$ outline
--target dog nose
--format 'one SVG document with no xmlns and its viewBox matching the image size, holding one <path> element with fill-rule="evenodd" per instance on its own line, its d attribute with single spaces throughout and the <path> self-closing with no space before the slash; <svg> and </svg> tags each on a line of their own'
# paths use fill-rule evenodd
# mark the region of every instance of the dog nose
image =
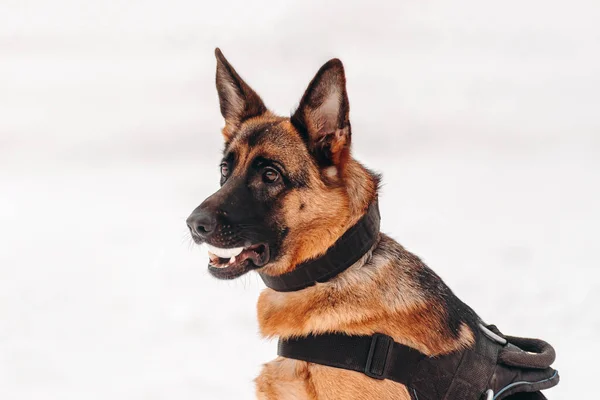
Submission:
<svg viewBox="0 0 600 400">
<path fill-rule="evenodd" d="M 186 221 L 189 229 L 192 233 L 204 238 L 208 235 L 213 231 L 214 231 L 217 223 L 215 214 L 210 212 L 206 210 L 199 210 L 191 214 Z"/>
</svg>

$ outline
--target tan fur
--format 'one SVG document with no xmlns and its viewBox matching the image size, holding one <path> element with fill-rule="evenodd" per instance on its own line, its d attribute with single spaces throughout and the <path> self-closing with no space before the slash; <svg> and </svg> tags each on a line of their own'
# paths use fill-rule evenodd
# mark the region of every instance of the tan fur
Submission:
<svg viewBox="0 0 600 400">
<path fill-rule="evenodd" d="M 375 399 L 382 400 L 410 400 L 410 396 L 404 386 L 389 380 L 376 381 L 360 373 L 344 370 L 335 369 L 305 362 L 279 357 L 266 365 L 261 374 L 256 380 L 256 392 L 258 400 L 301 400 L 340 399 L 369 400 Z"/>
<path fill-rule="evenodd" d="M 261 293 L 257 306 L 260 330 L 264 336 L 281 338 L 327 332 L 343 332 L 351 334 L 370 335 L 378 332 L 390 335 L 397 341 L 431 355 L 447 353 L 473 344 L 473 333 L 464 325 L 458 339 L 452 338 L 443 327 L 445 312 L 434 301 L 423 298 L 418 286 L 414 284 L 412 274 L 421 266 L 412 255 L 387 236 L 381 235 L 380 241 L 371 252 L 346 271 L 330 281 L 296 292 L 277 292 L 267 288 Z M 345 185 L 328 186 L 315 177 L 311 189 L 288 199 L 284 208 L 289 226 L 301 228 L 291 232 L 290 242 L 298 246 L 283 259 L 288 268 L 279 268 L 275 273 L 285 272 L 302 261 L 323 254 L 363 213 L 375 195 L 375 184 L 361 165 L 350 158 L 341 173 Z M 409 399 L 405 386 L 389 381 L 377 381 L 358 373 L 292 360 L 277 359 L 266 365 L 256 383 L 260 399 L 280 399 Z M 302 216 L 298 211 L 299 201 L 305 201 L 308 208 Z"/>
<path fill-rule="evenodd" d="M 381 234 L 379 242 L 360 261 L 330 281 L 296 292 L 277 292 L 266 288 L 260 295 L 257 308 L 260 329 L 263 336 L 284 338 L 312 333 L 335 332 L 363 335 L 382 333 L 392 336 L 395 341 L 408 345 L 430 355 L 444 354 L 472 345 L 474 338 L 470 329 L 463 325 L 458 339 L 451 337 L 443 325 L 445 320 L 444 309 L 433 299 L 426 298 L 412 277 L 422 265 L 415 257 L 386 235 Z M 311 161 L 305 146 L 289 122 L 269 114 L 246 121 L 231 140 L 230 148 L 238 154 L 240 166 L 237 170 L 244 171 L 256 155 L 266 155 L 280 160 L 291 170 L 308 172 L 309 184 L 307 189 L 289 192 L 283 203 L 282 212 L 287 226 L 291 227 L 282 257 L 276 262 L 268 265 L 262 270 L 275 275 L 289 271 L 303 261 L 321 255 L 351 226 L 360 218 L 376 195 L 376 183 L 364 167 L 350 157 L 342 164 L 337 164 L 338 175 L 333 182 L 322 179 L 323 172 Z M 409 399 L 406 387 L 395 382 L 374 380 L 358 373 L 292 360 L 278 358 L 266 365 L 256 381 L 258 399 L 293 399 L 327 400 L 332 399 Z M 265 122 L 274 122 L 289 130 L 290 134 L 251 148 L 247 144 L 243 133 Z M 301 203 L 305 208 L 300 212 Z"/>
<path fill-rule="evenodd" d="M 299 111 L 308 131 L 308 139 L 297 130 L 289 118 L 278 117 L 268 111 L 245 119 L 237 118 L 248 109 L 263 110 L 260 98 L 235 74 L 226 74 L 231 68 L 222 57 L 217 74 L 217 85 L 222 96 L 231 97 L 224 115 L 226 123 L 223 133 L 230 151 L 235 153 L 237 166 L 232 176 L 244 173 L 257 156 L 267 157 L 282 163 L 288 175 L 302 174 L 306 185 L 286 192 L 278 202 L 276 212 L 283 220 L 288 231 L 278 258 L 262 268 L 262 274 L 278 275 L 293 270 L 299 263 L 323 255 L 346 230 L 360 219 L 377 196 L 377 182 L 375 177 L 350 155 L 351 138 L 343 68 L 339 60 L 332 60 L 321 69 L 305 93 Z M 413 347 L 428 355 L 440 355 L 471 346 L 474 342 L 474 334 L 466 324 L 459 326 L 457 334 L 447 326 L 448 310 L 439 297 L 424 288 L 421 277 L 428 271 L 423 263 L 388 236 L 380 234 L 377 244 L 355 264 L 331 280 L 296 292 L 278 292 L 266 288 L 260 295 L 257 307 L 260 331 L 266 337 L 285 338 L 330 332 L 339 332 L 358 335 L 387 334 L 397 342 Z M 279 357 L 265 365 L 256 382 L 257 397 L 262 400 L 383 400 L 387 399 L 410 400 L 406 386 L 387 380 L 374 380 L 360 373 Z M 277 131 L 258 144 L 249 144 L 254 128 L 277 125 Z M 330 163 L 320 167 L 312 152 L 324 143 L 328 146 Z M 253 100 L 253 108 L 238 102 L 237 96 L 241 93 Z"/>
</svg>

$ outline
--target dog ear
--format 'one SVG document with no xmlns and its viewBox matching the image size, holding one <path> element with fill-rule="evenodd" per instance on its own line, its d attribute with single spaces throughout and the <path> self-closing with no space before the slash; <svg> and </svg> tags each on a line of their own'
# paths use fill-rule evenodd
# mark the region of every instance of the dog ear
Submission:
<svg viewBox="0 0 600 400">
<path fill-rule="evenodd" d="M 321 167 L 332 166 L 339 167 L 349 155 L 351 132 L 349 117 L 349 104 L 346 89 L 346 83 L 343 63 L 338 59 L 332 59 L 322 66 L 307 88 L 301 100 L 298 108 L 290 119 L 304 137 L 311 152 L 316 158 Z"/>
<path fill-rule="evenodd" d="M 217 60 L 216 75 L 216 84 L 220 105 L 221 113 L 225 120 L 226 125 L 223 132 L 226 142 L 230 140 L 236 130 L 244 120 L 261 115 L 268 111 L 261 99 L 244 81 L 226 59 L 219 48 L 215 48 L 215 55 Z"/>
</svg>

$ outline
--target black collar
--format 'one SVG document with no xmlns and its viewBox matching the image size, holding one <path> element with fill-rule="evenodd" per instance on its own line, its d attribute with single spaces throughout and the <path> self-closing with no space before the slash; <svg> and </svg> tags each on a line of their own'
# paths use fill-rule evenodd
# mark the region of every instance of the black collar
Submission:
<svg viewBox="0 0 600 400">
<path fill-rule="evenodd" d="M 354 225 L 345 232 L 321 257 L 301 263 L 293 271 L 277 276 L 270 276 L 258 271 L 266 286 L 280 292 L 287 292 L 300 290 L 312 286 L 318 282 L 325 282 L 342 272 L 355 263 L 373 247 L 379 235 L 380 217 L 377 199 L 369 207 L 364 216 Z"/>
</svg>

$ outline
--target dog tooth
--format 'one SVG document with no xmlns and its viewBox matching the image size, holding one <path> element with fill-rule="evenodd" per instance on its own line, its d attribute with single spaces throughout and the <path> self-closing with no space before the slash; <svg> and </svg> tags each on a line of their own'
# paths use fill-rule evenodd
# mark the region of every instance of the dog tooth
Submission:
<svg viewBox="0 0 600 400">
<path fill-rule="evenodd" d="M 243 247 L 231 248 L 220 248 L 207 244 L 206 245 L 209 251 L 210 252 L 216 255 L 221 258 L 231 258 L 232 256 L 236 256 L 241 253 L 244 249 Z"/>
<path fill-rule="evenodd" d="M 232 256 L 229 262 L 231 264 L 233 264 L 235 262 L 236 258 L 236 256 Z"/>
</svg>

